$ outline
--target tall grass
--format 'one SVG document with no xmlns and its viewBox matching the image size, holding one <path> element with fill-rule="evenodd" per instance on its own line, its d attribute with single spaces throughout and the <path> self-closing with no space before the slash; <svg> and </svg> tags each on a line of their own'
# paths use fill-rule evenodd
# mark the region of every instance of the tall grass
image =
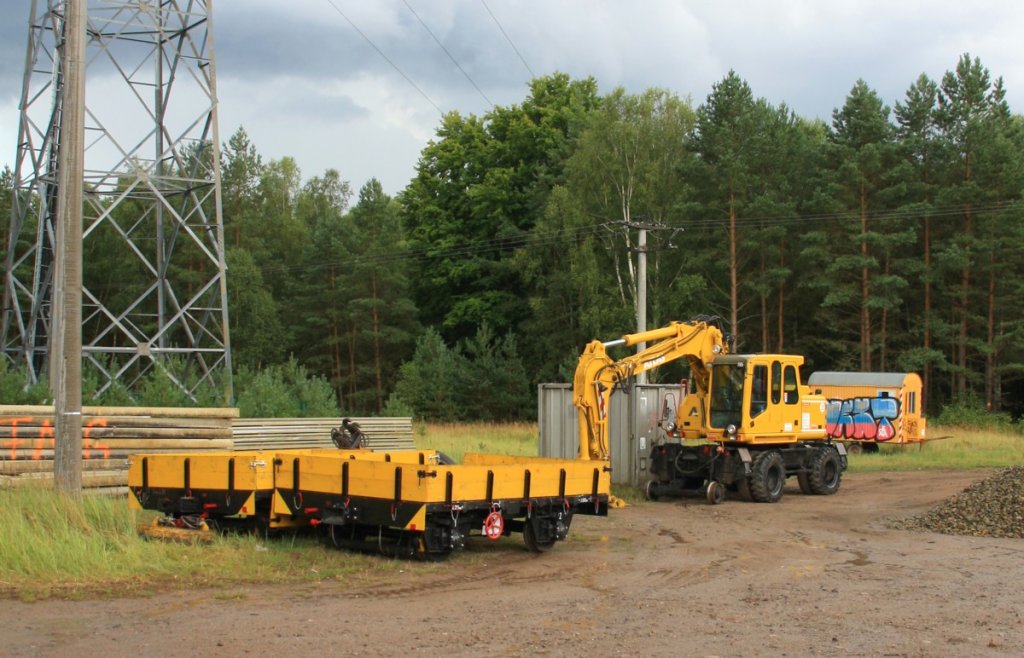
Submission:
<svg viewBox="0 0 1024 658">
<path fill-rule="evenodd" d="M 996 468 L 1024 464 L 1024 435 L 1012 429 L 971 429 L 930 425 L 929 434 L 933 439 L 923 443 L 904 446 L 882 445 L 879 453 L 864 453 L 850 457 L 850 471 L 857 472 L 896 471 L 934 469 Z M 438 450 L 460 461 L 464 452 L 485 452 L 536 457 L 538 449 L 538 430 L 536 423 L 493 424 L 477 423 L 450 424 L 428 423 L 417 426 L 415 440 L 417 448 Z"/>
<path fill-rule="evenodd" d="M 495 454 L 533 456 L 538 455 L 538 428 L 537 423 L 426 423 L 417 427 L 414 438 L 417 449 L 432 449 L 442 452 L 460 462 L 466 452 L 485 452 Z"/>
<path fill-rule="evenodd" d="M 78 502 L 39 486 L 0 491 L 0 595 L 30 599 L 131 592 L 144 593 L 160 589 L 198 585 L 226 587 L 271 582 L 338 579 L 369 570 L 395 568 L 390 561 L 327 548 L 311 536 L 289 535 L 268 539 L 252 535 L 218 536 L 211 543 L 187 544 L 144 539 L 138 532 L 137 525 L 153 515 L 130 511 L 123 497 L 90 496 Z"/>
<path fill-rule="evenodd" d="M 1024 435 L 1011 429 L 1003 430 L 968 429 L 930 425 L 927 433 L 933 438 L 921 444 L 902 446 L 881 444 L 879 452 L 854 455 L 850 457 L 850 470 L 854 472 L 867 472 L 942 469 L 998 468 L 1024 464 Z"/>
</svg>

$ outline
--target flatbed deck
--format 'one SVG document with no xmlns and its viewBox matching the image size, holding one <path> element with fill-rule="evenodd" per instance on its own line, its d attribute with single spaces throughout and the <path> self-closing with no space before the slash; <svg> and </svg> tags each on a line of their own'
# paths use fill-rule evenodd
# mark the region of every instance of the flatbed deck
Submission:
<svg viewBox="0 0 1024 658">
<path fill-rule="evenodd" d="M 474 454 L 466 454 L 463 464 L 453 464 L 440 453 L 427 450 L 393 451 L 311 449 L 133 455 L 129 468 L 129 504 L 136 509 L 156 510 L 185 523 L 198 517 L 215 526 L 246 525 L 265 531 L 298 526 L 317 526 L 337 547 L 364 547 L 371 539 L 375 545 L 398 553 L 438 559 L 463 546 L 467 536 L 479 533 L 493 540 L 521 532 L 529 549 L 542 553 L 567 536 L 573 514 L 607 515 L 610 490 L 610 470 L 607 462 Z"/>
</svg>

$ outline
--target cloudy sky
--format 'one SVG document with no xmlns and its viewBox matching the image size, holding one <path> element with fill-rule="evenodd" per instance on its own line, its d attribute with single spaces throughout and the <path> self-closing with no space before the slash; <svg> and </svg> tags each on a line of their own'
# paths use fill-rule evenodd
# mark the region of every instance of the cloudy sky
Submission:
<svg viewBox="0 0 1024 658">
<path fill-rule="evenodd" d="M 633 93 L 657 85 L 699 104 L 731 68 L 748 82 L 756 95 L 775 103 L 785 102 L 801 116 L 827 119 L 861 77 L 892 106 L 922 72 L 937 80 L 967 51 L 1005 82 L 1012 111 L 1024 113 L 1024 5 L 1006 0 L 903 2 L 856 0 L 673 1 L 535 0 L 216 0 L 213 15 L 222 141 L 242 125 L 265 159 L 294 156 L 306 178 L 334 167 L 357 188 L 375 176 L 391 194 L 401 191 L 412 177 L 420 151 L 433 136 L 443 111 L 482 115 L 493 106 L 522 102 L 531 76 L 561 71 L 576 77 L 594 76 L 603 93 L 621 85 Z M 6 10 L 0 33 L 0 163 L 14 164 L 29 4 L 26 0 L 2 0 Z M 88 104 L 103 102 L 87 90 Z"/>
</svg>

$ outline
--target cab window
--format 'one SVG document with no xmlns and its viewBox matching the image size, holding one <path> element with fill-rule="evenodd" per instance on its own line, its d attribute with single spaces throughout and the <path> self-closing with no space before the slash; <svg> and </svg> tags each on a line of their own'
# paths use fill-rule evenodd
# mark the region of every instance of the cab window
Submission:
<svg viewBox="0 0 1024 658">
<path fill-rule="evenodd" d="M 750 410 L 750 417 L 753 418 L 764 412 L 767 407 L 768 381 L 768 365 L 756 365 L 753 371 L 753 375 L 751 387 Z"/>
<path fill-rule="evenodd" d="M 744 368 L 742 364 L 734 364 L 726 363 L 713 366 L 711 386 L 710 426 L 716 428 L 723 428 L 730 424 L 739 426 L 741 422 L 744 378 Z"/>
<path fill-rule="evenodd" d="M 785 369 L 784 384 L 784 398 L 786 404 L 797 404 L 799 401 L 799 392 L 797 371 L 795 366 L 791 365 L 787 365 Z"/>
<path fill-rule="evenodd" d="M 781 400 L 782 382 L 782 367 L 780 361 L 773 361 L 771 367 L 771 400 L 772 404 L 779 404 Z"/>
</svg>

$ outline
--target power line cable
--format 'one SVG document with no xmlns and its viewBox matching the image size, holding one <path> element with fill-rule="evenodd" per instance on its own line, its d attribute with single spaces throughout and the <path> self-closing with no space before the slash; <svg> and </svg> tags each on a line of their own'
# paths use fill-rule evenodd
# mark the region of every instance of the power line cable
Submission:
<svg viewBox="0 0 1024 658">
<path fill-rule="evenodd" d="M 514 238 L 498 238 L 442 249 L 427 246 L 416 249 L 397 249 L 384 254 L 350 255 L 296 265 L 270 265 L 258 268 L 262 275 L 282 273 L 293 275 L 316 271 L 338 264 L 383 267 L 397 262 L 424 261 L 435 259 L 456 259 L 480 256 L 486 252 L 505 251 L 522 248 L 562 244 L 566 241 L 606 236 L 608 231 L 617 231 L 623 228 L 623 220 L 594 216 L 597 221 L 592 224 L 525 234 Z M 738 228 L 754 228 L 753 224 L 770 222 L 765 226 L 833 223 L 847 221 L 858 215 L 855 211 L 808 215 L 756 216 L 737 219 Z M 949 206 L 927 209 L 882 212 L 874 214 L 871 221 L 882 222 L 928 218 L 940 221 L 950 221 L 962 215 L 962 207 Z M 728 218 L 709 218 L 705 217 L 665 227 L 693 231 L 721 228 Z M 1024 202 L 1015 202 L 974 206 L 974 212 L 981 214 L 1022 210 Z"/>
<path fill-rule="evenodd" d="M 453 63 L 466 78 L 490 107 L 493 108 L 494 104 L 448 50 L 419 15 L 406 0 L 402 0 L 409 11 L 414 15 L 421 25 Z"/>
<path fill-rule="evenodd" d="M 386 61 L 425 99 L 436 109 L 439 114 L 443 116 L 444 113 L 438 105 L 414 82 L 364 33 L 335 3 L 333 0 L 326 0 L 342 18 L 346 20 L 368 44 L 375 49 L 382 58 Z"/>
<path fill-rule="evenodd" d="M 536 75 L 510 37 L 504 29 L 498 19 L 488 6 L 485 0 L 480 1 L 494 22 L 516 54 L 530 75 L 532 79 L 536 78 Z"/>
<path fill-rule="evenodd" d="M 346 256 L 345 263 L 351 265 L 369 265 L 380 266 L 399 261 L 424 261 L 430 259 L 454 259 L 477 256 L 489 251 L 536 247 L 559 243 L 569 239 L 582 239 L 603 234 L 608 230 L 622 229 L 622 221 L 597 217 L 602 221 L 590 225 L 547 231 L 540 234 L 528 234 L 514 238 L 497 238 L 439 250 L 429 247 L 399 250 L 383 255 Z M 809 215 L 759 216 L 741 218 L 736 222 L 739 228 L 751 228 L 753 224 L 768 222 L 772 225 L 798 225 L 802 224 L 846 221 L 857 214 L 848 212 Z M 872 217 L 873 221 L 885 222 L 899 220 L 910 220 L 928 217 L 938 220 L 954 219 L 962 214 L 962 209 L 957 206 L 909 211 L 893 211 L 878 213 Z M 295 274 L 314 270 L 342 262 L 328 260 L 298 265 L 272 265 L 260 268 L 261 274 L 284 273 Z M 705 217 L 670 227 L 686 230 L 704 230 L 722 226 L 726 219 Z M 1024 206 L 1021 202 L 975 206 L 975 212 L 980 213 L 1012 210 Z"/>
</svg>

